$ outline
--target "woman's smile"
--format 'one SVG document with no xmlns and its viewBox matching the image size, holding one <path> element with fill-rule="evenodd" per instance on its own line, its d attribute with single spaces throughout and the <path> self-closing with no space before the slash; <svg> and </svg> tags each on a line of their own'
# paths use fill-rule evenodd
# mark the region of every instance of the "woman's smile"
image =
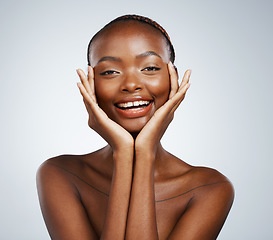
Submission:
<svg viewBox="0 0 273 240">
<path fill-rule="evenodd" d="M 134 96 L 136 97 L 126 98 L 124 99 L 115 104 L 117 110 L 123 117 L 132 118 L 136 118 L 145 116 L 152 108 L 153 100 L 139 96 Z"/>
</svg>

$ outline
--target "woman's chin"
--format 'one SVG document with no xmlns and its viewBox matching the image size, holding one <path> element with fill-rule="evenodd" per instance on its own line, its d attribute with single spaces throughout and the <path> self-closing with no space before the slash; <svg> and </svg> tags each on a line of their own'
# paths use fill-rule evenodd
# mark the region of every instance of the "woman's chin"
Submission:
<svg viewBox="0 0 273 240">
<path fill-rule="evenodd" d="M 147 120 L 142 119 L 142 122 L 141 120 L 139 121 L 134 120 L 136 121 L 129 123 L 124 123 L 120 124 L 123 128 L 127 130 L 132 136 L 137 136 L 139 132 L 143 129 L 147 122 Z"/>
<path fill-rule="evenodd" d="M 124 127 L 132 136 L 137 136 L 140 131 L 142 130 L 145 125 L 145 124 L 142 125 L 137 127 L 135 126 L 129 126 L 127 129 L 125 125 Z"/>
</svg>

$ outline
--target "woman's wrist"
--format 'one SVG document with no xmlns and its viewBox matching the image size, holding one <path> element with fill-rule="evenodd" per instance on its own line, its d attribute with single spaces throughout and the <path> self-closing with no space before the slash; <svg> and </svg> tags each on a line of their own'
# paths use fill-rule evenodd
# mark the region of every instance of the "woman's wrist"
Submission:
<svg viewBox="0 0 273 240">
<path fill-rule="evenodd" d="M 134 140 L 131 136 L 131 138 L 115 140 L 115 142 L 111 144 L 110 143 L 108 144 L 112 147 L 113 153 L 113 154 L 117 153 L 120 154 L 124 153 L 133 154 L 134 150 Z"/>
<path fill-rule="evenodd" d="M 113 157 L 114 163 L 127 163 L 132 165 L 134 156 L 134 145 L 132 144 L 125 144 L 127 145 L 119 146 L 113 149 Z"/>
<path fill-rule="evenodd" d="M 140 144 L 141 143 L 136 141 L 135 146 L 135 152 L 136 156 L 142 159 L 144 158 L 149 161 L 153 161 L 155 159 L 157 151 L 157 145 L 155 144 L 148 144 L 150 143 Z"/>
</svg>

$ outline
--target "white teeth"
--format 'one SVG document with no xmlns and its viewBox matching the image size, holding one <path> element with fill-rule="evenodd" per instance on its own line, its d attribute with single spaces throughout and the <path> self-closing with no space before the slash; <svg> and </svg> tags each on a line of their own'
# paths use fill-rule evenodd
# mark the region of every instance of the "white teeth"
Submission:
<svg viewBox="0 0 273 240">
<path fill-rule="evenodd" d="M 116 105 L 119 107 L 123 108 L 134 107 L 132 106 L 136 107 L 144 105 L 148 105 L 149 103 L 149 101 L 133 101 L 135 102 L 120 103 Z"/>
</svg>

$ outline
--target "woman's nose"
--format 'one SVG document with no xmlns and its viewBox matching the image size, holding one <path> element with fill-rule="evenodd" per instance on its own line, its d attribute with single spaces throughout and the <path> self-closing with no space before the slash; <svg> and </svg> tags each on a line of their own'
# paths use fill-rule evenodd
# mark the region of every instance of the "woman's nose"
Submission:
<svg viewBox="0 0 273 240">
<path fill-rule="evenodd" d="M 121 86 L 121 91 L 124 92 L 135 92 L 141 90 L 143 88 L 141 79 L 140 78 L 137 73 L 132 73 L 132 72 L 130 73 L 126 73 L 124 76 Z"/>
</svg>

